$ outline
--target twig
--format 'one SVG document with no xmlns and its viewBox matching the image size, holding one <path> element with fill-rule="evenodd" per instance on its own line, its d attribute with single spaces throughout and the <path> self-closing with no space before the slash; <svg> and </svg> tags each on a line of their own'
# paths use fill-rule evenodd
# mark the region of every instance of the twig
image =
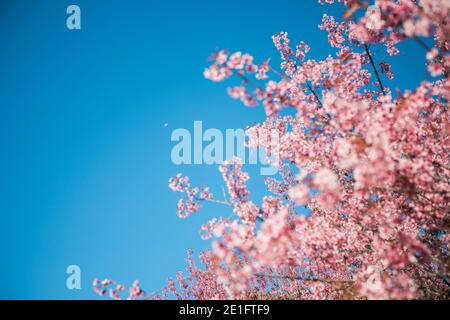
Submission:
<svg viewBox="0 0 450 320">
<path fill-rule="evenodd" d="M 368 56 L 373 69 L 375 74 L 381 91 L 384 96 L 385 94 L 384 87 L 382 83 L 377 69 L 371 54 L 369 48 L 367 44 L 364 44 L 365 51 Z"/>
<path fill-rule="evenodd" d="M 308 88 L 312 93 L 315 97 L 316 100 L 320 106 L 321 107 L 323 107 L 322 103 L 320 99 L 317 94 L 312 87 L 307 81 L 306 84 Z"/>
<path fill-rule="evenodd" d="M 305 278 L 297 276 L 280 275 L 264 274 L 256 274 L 253 276 L 258 277 L 265 277 L 275 279 L 283 279 L 298 280 L 308 282 L 314 282 L 335 283 L 354 283 L 354 281 L 352 280 L 336 280 L 330 279 L 310 278 Z"/>
<path fill-rule="evenodd" d="M 221 204 L 231 207 L 232 205 L 232 204 L 225 200 L 225 201 L 214 199 L 207 199 L 196 197 L 195 196 L 195 200 L 200 201 L 205 201 L 214 203 Z"/>
<path fill-rule="evenodd" d="M 225 188 L 222 186 L 221 188 L 222 190 L 224 201 L 228 202 L 226 195 Z"/>
<path fill-rule="evenodd" d="M 421 46 L 427 51 L 430 51 L 431 49 L 423 40 L 416 36 L 413 39 Z"/>
<path fill-rule="evenodd" d="M 306 84 L 311 93 L 313 94 L 316 100 L 320 107 L 322 107 L 323 106 L 321 101 L 317 93 L 316 92 L 312 87 L 309 82 L 306 81 Z M 269 66 L 270 70 L 274 73 L 278 75 L 280 77 L 284 79 L 287 79 L 287 77 L 278 71 Z M 295 66 L 295 70 L 299 69 L 297 68 L 299 67 Z"/>
</svg>

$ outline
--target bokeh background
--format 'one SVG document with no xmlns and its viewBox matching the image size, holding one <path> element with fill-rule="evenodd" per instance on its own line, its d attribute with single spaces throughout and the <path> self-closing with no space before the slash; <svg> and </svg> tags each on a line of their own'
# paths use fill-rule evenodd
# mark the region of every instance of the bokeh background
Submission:
<svg viewBox="0 0 450 320">
<path fill-rule="evenodd" d="M 202 75 L 211 51 L 222 48 L 252 53 L 258 63 L 271 56 L 275 62 L 278 57 L 270 38 L 278 31 L 288 31 L 294 43 L 303 40 L 311 46 L 310 57 L 323 58 L 334 51 L 328 49 L 326 33 L 317 28 L 324 11 L 342 18 L 343 10 L 340 6 L 321 6 L 314 0 L 245 1 L 239 0 L 220 1 L 82 0 L 65 1 L 43 0 L 1 0 L 0 5 L 0 299 L 96 299 L 91 283 L 94 277 L 109 277 L 127 285 L 138 278 L 146 291 L 159 290 L 176 271 L 185 269 L 186 249 L 193 248 L 196 253 L 210 245 L 199 238 L 199 227 L 213 216 L 229 216 L 228 208 L 209 204 L 200 212 L 184 220 L 177 217 L 175 210 L 178 195 L 167 189 L 168 179 L 179 172 L 187 173 L 194 183 L 210 185 L 214 193 L 221 194 L 221 178 L 216 166 L 198 165 L 175 166 L 170 159 L 172 131 L 177 128 L 193 129 L 193 120 L 203 120 L 203 128 L 242 128 L 264 119 L 263 108 L 247 108 L 227 97 L 224 84 L 214 84 L 204 79 Z M 402 89 L 413 88 L 426 75 L 423 49 L 413 42 L 400 46 L 403 53 L 391 60 L 396 77 L 389 85 Z M 66 267 L 72 264 L 80 265 L 82 273 L 82 290 L 67 290 L 66 285 Z M 81 7 L 82 30 L 66 29 L 66 9 L 71 3 Z M 256 202 L 264 191 L 256 166 L 246 166 L 252 176 L 249 187 Z M 375 52 L 375 59 L 385 58 L 385 50 Z"/>
</svg>

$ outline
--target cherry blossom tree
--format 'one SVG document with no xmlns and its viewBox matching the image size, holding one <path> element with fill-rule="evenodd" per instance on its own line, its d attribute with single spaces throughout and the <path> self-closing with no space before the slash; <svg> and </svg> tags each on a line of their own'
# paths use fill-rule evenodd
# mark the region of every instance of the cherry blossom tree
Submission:
<svg viewBox="0 0 450 320">
<path fill-rule="evenodd" d="M 226 187 L 224 194 L 216 198 L 208 188 L 193 187 L 188 177 L 178 175 L 169 181 L 169 188 L 184 195 L 177 205 L 177 214 L 183 219 L 200 210 L 204 202 L 217 202 L 229 208 L 229 216 L 213 218 L 202 227 L 202 239 L 212 241 L 212 249 L 201 253 L 198 265 L 189 251 L 187 273 L 178 273 L 163 290 L 153 293 L 144 293 L 137 282 L 131 287 L 129 298 L 234 299 L 448 299 L 450 293 L 449 262 L 450 122 L 448 110 L 450 94 L 450 2 L 446 0 L 376 0 L 373 7 L 356 0 L 319 0 L 322 5 L 341 2 L 345 9 L 342 21 L 325 14 L 319 27 L 326 32 L 333 54 L 320 61 L 306 58 L 310 47 L 303 41 L 294 46 L 285 31 L 272 36 L 281 58 L 281 67 L 273 66 L 269 59 L 257 63 L 251 54 L 221 50 L 211 55 L 211 65 L 203 72 L 206 78 L 218 83 L 234 77 L 239 84 L 228 89 L 231 98 L 240 99 L 245 106 L 262 106 L 267 116 L 266 120 L 247 129 L 249 147 L 265 147 L 268 153 L 274 147 L 269 133 L 277 132 L 280 138 L 276 147 L 280 171 L 277 177 L 265 178 L 267 193 L 257 204 L 250 200 L 247 184 L 249 177 L 239 159 L 226 162 L 219 168 Z M 413 90 L 402 91 L 391 89 L 390 82 L 394 75 L 391 65 L 374 55 L 374 48 L 386 50 L 388 57 L 399 54 L 398 44 L 404 41 L 415 42 L 426 57 L 429 76 Z M 124 287 L 110 280 L 96 281 L 94 285 L 97 292 L 119 299 Z"/>
</svg>

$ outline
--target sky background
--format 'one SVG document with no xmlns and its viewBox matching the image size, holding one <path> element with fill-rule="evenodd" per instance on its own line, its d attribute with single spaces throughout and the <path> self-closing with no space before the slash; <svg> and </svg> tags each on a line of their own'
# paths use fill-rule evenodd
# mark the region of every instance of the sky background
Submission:
<svg viewBox="0 0 450 320">
<path fill-rule="evenodd" d="M 199 227 L 213 216 L 229 216 L 227 207 L 208 205 L 200 212 L 186 219 L 179 219 L 174 211 L 179 196 L 167 188 L 169 178 L 179 172 L 189 175 L 194 184 L 210 185 L 214 193 L 220 194 L 221 178 L 216 166 L 198 165 L 175 166 L 170 159 L 172 131 L 178 127 L 192 130 L 194 120 L 203 120 L 203 128 L 242 128 L 264 119 L 263 108 L 247 108 L 226 96 L 226 84 L 213 84 L 202 77 L 210 53 L 216 49 L 225 48 L 252 53 L 258 63 L 277 54 L 270 37 L 278 31 L 288 31 L 293 42 L 306 41 L 311 47 L 310 57 L 323 58 L 332 52 L 327 48 L 326 33 L 317 29 L 324 11 L 342 17 L 341 6 L 321 6 L 314 0 L 244 1 L 240 0 L 216 1 L 58 0 L 2 0 L 0 6 L 0 299 L 96 299 L 91 283 L 94 277 L 111 278 L 127 285 L 139 278 L 143 288 L 151 292 L 164 286 L 168 277 L 185 268 L 186 249 L 193 248 L 196 253 L 210 245 L 199 238 Z M 403 89 L 415 87 L 425 74 L 423 49 L 412 42 L 399 47 L 404 51 L 392 61 L 396 77 L 389 85 Z M 72 264 L 80 265 L 82 275 L 82 290 L 67 290 L 66 285 L 66 267 Z M 82 31 L 66 29 L 66 9 L 71 3 L 81 7 Z M 257 166 L 246 167 L 252 176 L 249 186 L 255 199 L 259 199 L 263 192 Z M 380 50 L 374 59 L 384 57 L 384 52 Z"/>
</svg>

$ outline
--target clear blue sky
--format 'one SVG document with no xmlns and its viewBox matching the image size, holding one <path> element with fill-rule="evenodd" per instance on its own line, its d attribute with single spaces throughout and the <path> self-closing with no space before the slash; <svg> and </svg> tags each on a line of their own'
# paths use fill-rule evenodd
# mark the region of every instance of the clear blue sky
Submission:
<svg viewBox="0 0 450 320">
<path fill-rule="evenodd" d="M 316 0 L 242 1 L 157 1 L 103 0 L 44 1 L 1 0 L 0 9 L 0 298 L 20 299 L 49 298 L 73 299 L 96 298 L 91 286 L 93 277 L 109 277 L 127 284 L 138 278 L 147 291 L 157 290 L 178 270 L 184 270 L 187 247 L 197 251 L 210 245 L 199 238 L 200 225 L 214 215 L 228 215 L 227 209 L 212 205 L 186 220 L 179 219 L 174 211 L 178 197 L 167 188 L 167 179 L 180 171 L 192 176 L 192 181 L 211 185 L 213 192 L 220 193 L 221 179 L 216 166 L 174 166 L 170 159 L 170 133 L 177 128 L 192 128 L 194 120 L 202 120 L 205 128 L 242 128 L 264 118 L 263 110 L 246 108 L 226 96 L 224 84 L 214 84 L 204 79 L 202 73 L 208 56 L 214 49 L 225 48 L 253 53 L 258 61 L 277 54 L 269 37 L 279 31 L 289 31 L 294 41 L 303 40 L 312 46 L 311 56 L 319 58 L 327 56 L 326 34 L 317 29 L 323 12 L 331 8 L 318 5 Z M 425 73 L 422 49 L 414 44 L 407 44 L 408 51 L 394 60 L 395 86 L 411 89 Z M 80 5 L 82 13 L 82 31 L 68 31 L 65 25 L 66 7 L 71 4 Z M 65 286 L 66 266 L 78 264 L 82 271 L 82 290 L 68 291 Z M 250 168 L 253 177 L 250 184 L 256 198 L 262 191 L 256 168 Z M 343 15 L 339 8 L 332 13 Z"/>
</svg>

